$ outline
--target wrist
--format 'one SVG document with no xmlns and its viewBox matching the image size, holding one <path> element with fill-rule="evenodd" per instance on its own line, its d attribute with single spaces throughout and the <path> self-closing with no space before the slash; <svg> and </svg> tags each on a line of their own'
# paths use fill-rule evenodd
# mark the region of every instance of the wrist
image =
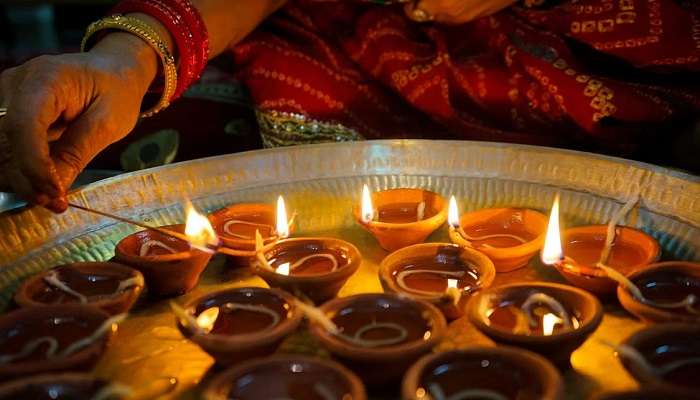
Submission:
<svg viewBox="0 0 700 400">
<path fill-rule="evenodd" d="M 117 31 L 109 33 L 100 39 L 89 51 L 89 53 L 104 56 L 118 60 L 116 65 L 119 65 L 126 70 L 121 71 L 125 73 L 131 78 L 135 79 L 139 86 L 145 92 L 154 80 L 158 72 L 159 64 L 158 54 L 149 44 L 137 36 L 127 32 Z"/>
</svg>

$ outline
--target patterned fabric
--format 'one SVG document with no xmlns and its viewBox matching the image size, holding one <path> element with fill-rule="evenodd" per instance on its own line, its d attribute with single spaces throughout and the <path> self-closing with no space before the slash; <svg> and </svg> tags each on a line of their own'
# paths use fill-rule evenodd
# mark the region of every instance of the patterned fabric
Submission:
<svg viewBox="0 0 700 400">
<path fill-rule="evenodd" d="M 626 152 L 655 139 L 654 132 L 700 111 L 700 35 L 700 12 L 696 3 L 667 0 L 583 0 L 540 3 L 532 0 L 529 7 L 513 7 L 490 17 L 454 27 L 414 23 L 405 17 L 400 6 L 380 6 L 338 1 L 297 0 L 289 4 L 233 49 L 238 78 L 248 87 L 264 131 L 266 146 L 323 140 L 413 137 L 470 139 L 611 149 Z M 286 130 L 268 128 L 271 115 L 294 115 L 293 123 L 304 135 L 288 135 Z M 332 124 L 345 134 L 312 134 L 311 125 L 321 121 Z"/>
</svg>

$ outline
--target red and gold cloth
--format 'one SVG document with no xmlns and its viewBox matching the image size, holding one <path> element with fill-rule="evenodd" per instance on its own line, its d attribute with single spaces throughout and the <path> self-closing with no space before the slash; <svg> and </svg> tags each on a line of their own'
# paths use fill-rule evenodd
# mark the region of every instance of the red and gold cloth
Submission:
<svg viewBox="0 0 700 400">
<path fill-rule="evenodd" d="M 418 24 L 406 18 L 401 7 L 369 5 L 343 1 L 293 0 L 233 49 L 238 77 L 247 85 L 258 112 L 264 144 L 272 146 L 329 140 L 422 137 L 485 140 L 568 146 L 599 146 L 625 152 L 651 140 L 672 123 L 697 116 L 700 109 L 700 9 L 696 2 L 667 0 L 591 0 L 565 1 L 546 8 L 514 7 L 464 25 Z"/>
</svg>

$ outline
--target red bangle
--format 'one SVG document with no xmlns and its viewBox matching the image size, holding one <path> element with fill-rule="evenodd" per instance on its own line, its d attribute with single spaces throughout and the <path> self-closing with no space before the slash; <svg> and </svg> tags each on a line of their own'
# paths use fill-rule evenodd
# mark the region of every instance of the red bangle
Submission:
<svg viewBox="0 0 700 400">
<path fill-rule="evenodd" d="M 116 13 L 143 13 L 151 16 L 161 22 L 171 34 L 176 44 L 179 57 L 178 74 L 180 78 L 172 100 L 179 98 L 187 88 L 199 78 L 208 60 L 208 37 L 206 29 L 197 10 L 186 0 L 123 0 L 112 11 Z"/>
</svg>

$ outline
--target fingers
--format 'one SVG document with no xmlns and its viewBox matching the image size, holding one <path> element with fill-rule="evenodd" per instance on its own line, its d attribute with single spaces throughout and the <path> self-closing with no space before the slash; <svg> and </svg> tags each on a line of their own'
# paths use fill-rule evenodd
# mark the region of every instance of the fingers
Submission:
<svg viewBox="0 0 700 400">
<path fill-rule="evenodd" d="M 404 9 L 408 17 L 417 22 L 423 22 L 434 21 L 446 24 L 459 24 L 469 22 L 478 18 L 490 15 L 499 11 L 515 3 L 515 0 L 418 0 L 407 4 Z"/>
</svg>

